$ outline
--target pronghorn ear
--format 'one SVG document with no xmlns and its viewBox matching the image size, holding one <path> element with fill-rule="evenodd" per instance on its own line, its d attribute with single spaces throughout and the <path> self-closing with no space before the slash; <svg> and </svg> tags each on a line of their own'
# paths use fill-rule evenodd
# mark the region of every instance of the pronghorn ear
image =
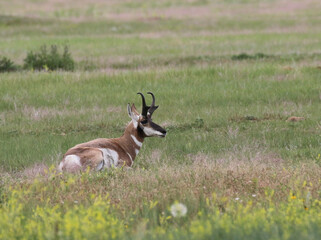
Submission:
<svg viewBox="0 0 321 240">
<path fill-rule="evenodd" d="M 140 115 L 136 108 L 134 104 L 132 104 L 131 109 L 132 113 L 133 113 L 138 116 L 138 119 Z"/>
<path fill-rule="evenodd" d="M 137 122 L 138 122 L 139 118 L 139 113 L 138 113 L 134 104 L 131 107 L 129 103 L 128 102 L 127 108 L 129 117 L 133 120 Z"/>
</svg>

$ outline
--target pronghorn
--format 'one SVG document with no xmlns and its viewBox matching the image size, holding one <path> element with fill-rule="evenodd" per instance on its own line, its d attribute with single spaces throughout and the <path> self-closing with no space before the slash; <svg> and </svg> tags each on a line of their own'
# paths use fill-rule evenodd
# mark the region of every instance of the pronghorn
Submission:
<svg viewBox="0 0 321 240">
<path fill-rule="evenodd" d="M 127 126 L 122 136 L 118 138 L 100 138 L 84 143 L 79 144 L 69 149 L 65 154 L 59 166 L 59 171 L 65 171 L 72 172 L 84 170 L 88 168 L 95 169 L 99 171 L 105 168 L 126 166 L 127 167 L 131 167 L 143 143 L 145 137 L 151 137 L 153 136 L 166 137 L 166 130 L 153 122 L 152 117 L 153 112 L 159 107 L 155 105 L 155 98 L 152 92 L 148 92 L 153 98 L 151 106 L 146 106 L 144 95 L 139 92 L 142 98 L 142 114 L 138 113 L 134 104 L 132 106 L 128 103 L 127 108 L 129 117 L 132 119 Z"/>
</svg>

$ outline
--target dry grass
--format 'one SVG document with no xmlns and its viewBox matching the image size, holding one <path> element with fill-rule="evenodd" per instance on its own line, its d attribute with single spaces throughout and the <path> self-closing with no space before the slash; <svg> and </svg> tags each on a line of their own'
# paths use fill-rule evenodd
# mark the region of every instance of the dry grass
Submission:
<svg viewBox="0 0 321 240">
<path fill-rule="evenodd" d="M 17 172 L 13 172 L 9 173 L 4 170 L 0 168 L 0 185 L 3 184 L 8 183 L 19 182 L 23 182 L 25 181 L 31 183 L 34 179 L 39 178 L 45 177 L 47 176 L 49 172 L 49 168 L 46 164 L 42 163 L 37 163 L 32 166 L 26 168 L 21 171 Z"/>
<path fill-rule="evenodd" d="M 278 157 L 267 157 L 263 158 L 257 157 L 248 162 L 242 161 L 235 161 L 227 163 L 215 163 L 207 161 L 207 156 L 198 155 L 195 162 L 191 166 L 171 167 L 165 166 L 160 168 L 156 173 L 147 171 L 136 170 L 128 175 L 124 175 L 124 179 L 121 183 L 112 181 L 111 185 L 122 185 L 121 190 L 111 187 L 106 191 L 111 193 L 111 196 L 116 196 L 112 200 L 117 203 L 119 201 L 127 207 L 134 208 L 142 204 L 144 200 L 152 201 L 169 202 L 175 199 L 186 201 L 208 197 L 214 192 L 221 196 L 232 198 L 236 197 L 247 198 L 255 194 L 260 198 L 264 198 L 266 190 L 274 189 L 275 193 L 275 198 L 279 200 L 286 199 L 290 190 L 295 191 L 296 182 L 300 182 L 299 187 L 305 180 L 312 183 L 311 193 L 317 194 L 320 184 L 317 176 L 320 174 L 321 168 L 313 164 L 310 166 L 303 164 L 297 167 L 299 168 L 286 166 Z"/>
<path fill-rule="evenodd" d="M 45 119 L 60 117 L 74 116 L 85 115 L 90 115 L 93 120 L 104 120 L 104 113 L 120 113 L 124 110 L 118 106 L 110 106 L 103 108 L 98 106 L 88 107 L 82 107 L 78 109 L 71 108 L 65 107 L 63 109 L 43 107 L 36 107 L 23 104 L 19 107 L 15 105 L 15 109 L 12 111 L 8 111 L 6 114 L 1 112 L 0 117 L 1 121 L 5 122 L 7 118 L 11 115 L 15 116 L 20 113 L 23 117 L 32 121 L 41 121 Z"/>
<path fill-rule="evenodd" d="M 260 4 L 260 7 L 257 9 L 260 14 L 273 14 L 277 13 L 282 14 L 286 13 L 287 14 L 293 15 L 300 11 L 309 9 L 320 6 L 320 2 L 318 1 L 311 0 L 299 1 L 284 0 L 280 1 L 276 1 L 272 5 L 266 2 Z"/>
<path fill-rule="evenodd" d="M 261 2 L 255 2 L 251 1 L 247 3 L 242 2 L 241 4 L 237 2 L 227 5 L 220 2 L 211 2 L 198 5 L 181 1 L 175 1 L 175 4 L 166 4 L 170 1 L 161 1 L 157 3 L 160 7 L 155 7 L 153 3 L 147 4 L 142 4 L 141 7 L 130 7 L 132 1 L 104 1 L 98 0 L 92 1 L 88 0 L 72 1 L 51 0 L 47 1 L 32 1 L 15 0 L 11 1 L 3 1 L 0 5 L 0 9 L 4 9 L 6 12 L 0 11 L 0 14 L 12 14 L 33 17 L 54 16 L 71 19 L 75 21 L 82 21 L 95 18 L 99 18 L 110 19 L 120 21 L 131 21 L 135 20 L 142 21 L 152 21 L 160 18 L 183 19 L 200 19 L 216 17 L 232 17 L 249 14 L 264 15 L 286 14 L 289 16 L 294 16 L 303 11 L 320 8 L 320 1 L 314 0 L 307 0 L 303 1 L 295 0 L 284 0 L 269 2 L 265 1 Z"/>
<path fill-rule="evenodd" d="M 161 164 L 161 158 L 162 154 L 161 150 L 157 149 L 156 149 L 152 151 L 150 155 L 150 156 L 147 157 L 148 161 L 150 164 L 159 165 Z"/>
<path fill-rule="evenodd" d="M 44 176 L 48 173 L 49 170 L 48 166 L 43 163 L 38 163 L 30 167 L 26 168 L 21 172 L 17 173 L 23 178 L 32 179 L 39 177 Z"/>
<path fill-rule="evenodd" d="M 70 186 L 69 181 L 68 175 L 59 175 L 45 174 L 46 166 L 42 164 L 26 169 L 13 177 L 3 172 L 1 175 L 9 179 L 17 186 L 25 187 L 31 181 L 19 181 L 19 179 L 28 177 L 32 179 L 37 174 L 46 188 L 40 192 L 36 192 L 28 199 L 32 202 L 36 199 L 46 199 L 45 194 L 51 199 L 52 204 L 80 202 L 87 203 L 91 194 L 109 194 L 112 203 L 120 206 L 121 209 L 141 209 L 144 203 L 151 201 L 157 201 L 164 207 L 175 200 L 192 203 L 196 206 L 200 204 L 199 199 L 204 199 L 211 196 L 215 192 L 218 197 L 233 199 L 237 197 L 244 200 L 255 197 L 255 201 L 265 201 L 266 193 L 274 189 L 274 200 L 279 201 L 286 200 L 290 191 L 299 192 L 310 191 L 312 195 L 317 196 L 321 185 L 318 177 L 321 173 L 321 167 L 314 163 L 301 163 L 297 165 L 289 165 L 276 155 L 258 153 L 250 159 L 241 159 L 232 157 L 213 161 L 212 157 L 203 153 L 198 154 L 186 156 L 192 160 L 192 164 L 181 166 L 172 166 L 164 165 L 155 170 L 135 169 L 128 171 L 117 169 L 96 173 L 76 175 Z M 161 155 L 161 150 L 154 150 L 150 157 L 158 161 Z"/>
<path fill-rule="evenodd" d="M 187 158 L 191 161 L 193 165 L 197 166 L 198 165 L 202 165 L 206 163 L 211 162 L 209 161 L 213 158 L 210 155 L 203 153 L 200 152 L 196 154 L 187 154 Z"/>
</svg>

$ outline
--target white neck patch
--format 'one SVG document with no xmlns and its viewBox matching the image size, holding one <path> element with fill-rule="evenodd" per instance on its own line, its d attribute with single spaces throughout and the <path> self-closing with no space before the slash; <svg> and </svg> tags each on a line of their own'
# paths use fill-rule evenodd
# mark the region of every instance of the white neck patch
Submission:
<svg viewBox="0 0 321 240">
<path fill-rule="evenodd" d="M 138 125 L 138 122 L 134 120 L 132 120 L 133 124 L 135 129 L 137 129 Z"/>
<path fill-rule="evenodd" d="M 131 137 L 135 143 L 139 148 L 142 146 L 142 142 L 138 141 L 136 137 L 133 135 L 131 135 Z"/>
</svg>

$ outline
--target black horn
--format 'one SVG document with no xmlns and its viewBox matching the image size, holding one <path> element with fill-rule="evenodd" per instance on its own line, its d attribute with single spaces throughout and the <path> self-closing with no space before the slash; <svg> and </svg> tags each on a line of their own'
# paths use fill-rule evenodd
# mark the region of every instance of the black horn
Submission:
<svg viewBox="0 0 321 240">
<path fill-rule="evenodd" d="M 153 99 L 151 107 L 154 107 L 155 105 L 155 97 L 153 93 L 152 92 L 148 92 L 146 93 L 151 95 Z"/>
<path fill-rule="evenodd" d="M 153 113 L 158 107 L 159 106 L 155 106 L 155 97 L 153 93 L 151 92 L 147 92 L 148 95 L 149 93 L 152 97 L 153 101 L 152 100 L 152 105 L 149 107 L 148 112 L 150 115 L 150 117 Z"/>
<path fill-rule="evenodd" d="M 142 114 L 143 116 L 147 116 L 147 112 L 150 107 L 148 106 L 146 106 L 146 104 L 144 96 L 141 92 L 136 93 L 140 95 L 141 95 L 142 99 Z"/>
</svg>

